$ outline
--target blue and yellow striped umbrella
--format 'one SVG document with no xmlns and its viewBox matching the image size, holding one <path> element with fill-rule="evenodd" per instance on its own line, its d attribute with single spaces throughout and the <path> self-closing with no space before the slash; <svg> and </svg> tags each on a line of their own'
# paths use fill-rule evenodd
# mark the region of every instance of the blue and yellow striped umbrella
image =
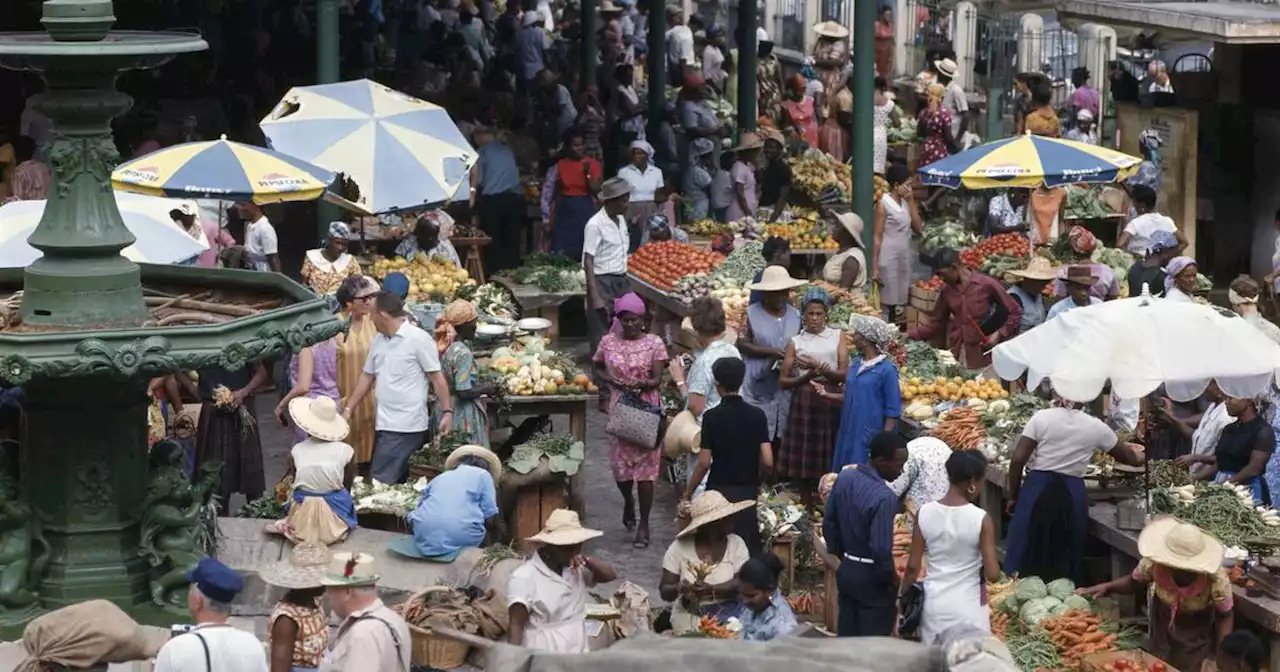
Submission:
<svg viewBox="0 0 1280 672">
<path fill-rule="evenodd" d="M 358 206 L 372 213 L 421 208 L 468 196 L 465 187 L 478 155 L 445 109 L 365 79 L 331 84 L 294 87 L 259 125 L 275 149 L 346 175 L 360 187 Z"/>
<path fill-rule="evenodd" d="M 121 164 L 112 173 L 113 186 L 119 190 L 154 196 L 181 198 L 207 198 L 264 203 L 316 200 L 336 179 L 335 173 L 279 152 L 229 141 L 224 137 L 220 140 L 188 143 L 171 146 Z"/>
<path fill-rule="evenodd" d="M 1127 178 L 1137 170 L 1142 159 L 1107 148 L 1068 140 L 1027 134 L 990 142 L 937 161 L 918 169 L 923 184 L 951 188 L 985 189 L 1011 187 L 1057 186 L 1082 183 L 1113 183 Z"/>
</svg>

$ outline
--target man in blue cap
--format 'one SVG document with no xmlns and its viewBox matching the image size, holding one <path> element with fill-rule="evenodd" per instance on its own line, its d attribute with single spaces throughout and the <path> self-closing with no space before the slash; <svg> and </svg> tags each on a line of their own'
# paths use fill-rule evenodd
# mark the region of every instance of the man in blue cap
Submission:
<svg viewBox="0 0 1280 672">
<path fill-rule="evenodd" d="M 231 603 L 243 588 L 243 580 L 236 572 L 215 559 L 205 558 L 186 576 L 191 583 L 188 595 L 188 607 L 196 626 L 188 632 L 174 637 L 161 648 L 156 658 L 155 672 L 181 672 L 196 671 L 219 672 L 267 672 L 268 668 L 264 647 L 253 634 L 230 626 L 227 621 L 231 611 Z"/>
</svg>

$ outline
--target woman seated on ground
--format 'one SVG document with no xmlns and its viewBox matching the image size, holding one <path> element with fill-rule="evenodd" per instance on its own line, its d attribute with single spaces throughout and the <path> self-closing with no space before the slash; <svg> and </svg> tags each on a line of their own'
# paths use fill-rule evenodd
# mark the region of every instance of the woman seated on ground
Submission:
<svg viewBox="0 0 1280 672">
<path fill-rule="evenodd" d="M 1179 461 L 1185 463 L 1209 465 L 1193 475 L 1196 480 L 1211 480 L 1216 483 L 1227 483 L 1249 487 L 1256 503 L 1265 504 L 1272 500 L 1264 478 L 1267 463 L 1275 449 L 1275 433 L 1267 419 L 1263 400 L 1248 398 L 1228 398 L 1225 402 L 1225 411 L 1236 420 L 1222 428 L 1213 455 L 1199 455 L 1193 454 L 1182 457 Z"/>
<path fill-rule="evenodd" d="M 501 478 L 501 462 L 495 454 L 481 446 L 465 445 L 453 450 L 444 463 L 445 471 L 429 482 L 413 512 L 407 517 L 413 532 L 412 537 L 404 536 L 391 541 L 390 549 L 402 555 L 437 562 L 452 562 L 464 548 L 483 546 L 487 534 L 494 539 L 503 536 L 504 527 L 497 502 L 496 487 Z"/>
<path fill-rule="evenodd" d="M 450 241 L 454 226 L 454 219 L 443 210 L 436 210 L 424 214 L 418 218 L 412 232 L 405 236 L 395 250 L 397 256 L 412 259 L 416 253 L 421 252 L 427 257 L 442 257 L 461 267 L 462 263 L 456 250 Z"/>
<path fill-rule="evenodd" d="M 304 432 L 307 438 L 294 446 L 291 452 L 289 471 L 293 476 L 293 489 L 287 518 L 275 524 L 275 529 L 295 542 L 308 541 L 329 545 L 345 539 L 351 529 L 358 525 L 350 488 L 356 474 L 353 448 L 344 441 L 349 432 L 349 424 L 337 411 L 337 405 L 331 397 L 321 396 L 313 399 L 302 397 L 292 399 L 288 405 L 289 414 L 296 427 Z"/>
<path fill-rule="evenodd" d="M 559 653 L 587 653 L 586 621 L 587 589 L 599 583 L 607 583 L 616 579 L 616 573 L 610 563 L 582 555 L 582 546 L 586 541 L 602 536 L 603 532 L 583 527 L 580 523 L 578 514 L 568 509 L 558 509 L 550 513 L 542 531 L 526 540 L 538 544 L 537 550 L 521 565 L 513 571 L 508 581 L 508 644 Z"/>
<path fill-rule="evenodd" d="M 270 586 L 287 589 L 285 593 L 276 604 L 269 617 L 268 636 L 268 655 L 271 672 L 312 672 L 320 668 L 329 636 L 328 617 L 320 602 L 325 590 L 322 580 L 327 570 L 331 555 L 324 544 L 305 542 L 295 545 L 289 558 L 268 566 L 261 573 L 262 581 Z"/>
<path fill-rule="evenodd" d="M 738 572 L 737 577 L 741 599 L 745 607 L 740 619 L 743 625 L 740 638 L 746 641 L 768 641 L 781 636 L 785 636 L 797 628 L 798 623 L 793 611 L 779 589 L 779 576 L 784 564 L 775 554 L 767 552 L 747 560 Z"/>
<path fill-rule="evenodd" d="M 1220 541 L 1193 525 L 1168 516 L 1148 523 L 1139 536 L 1138 549 L 1141 560 L 1132 573 L 1109 582 L 1079 589 L 1080 594 L 1096 598 L 1111 594 L 1130 594 L 1137 583 L 1150 588 L 1150 651 L 1177 670 L 1198 670 L 1215 646 L 1220 648 L 1234 626 L 1232 586 L 1222 564 L 1224 549 Z"/>
<path fill-rule="evenodd" d="M 737 573 L 751 557 L 743 538 L 731 533 L 733 515 L 755 505 L 755 499 L 731 503 L 718 491 L 708 490 L 694 497 L 688 507 L 691 520 L 679 533 L 665 553 L 659 591 L 663 599 L 672 602 L 671 625 L 676 634 L 696 629 L 699 616 L 713 616 L 722 623 L 733 617 L 741 617 L 742 605 L 737 599 L 739 588 Z"/>
</svg>

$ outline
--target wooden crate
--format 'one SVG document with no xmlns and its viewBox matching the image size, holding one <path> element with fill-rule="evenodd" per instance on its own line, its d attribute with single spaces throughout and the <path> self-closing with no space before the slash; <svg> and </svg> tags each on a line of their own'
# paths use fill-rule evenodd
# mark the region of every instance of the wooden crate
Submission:
<svg viewBox="0 0 1280 672">
<path fill-rule="evenodd" d="M 783 567 L 779 582 L 779 588 L 784 595 L 789 594 L 794 584 L 796 537 L 793 533 L 776 538 L 772 542 L 771 550 L 782 562 Z"/>
<path fill-rule="evenodd" d="M 909 300 L 908 305 L 915 308 L 924 313 L 928 313 L 933 310 L 941 294 L 940 290 L 925 289 L 912 284 L 909 291 Z"/>
<path fill-rule="evenodd" d="M 541 530 L 553 510 L 560 508 L 567 508 L 564 483 L 558 480 L 554 482 L 523 488 L 518 492 L 517 497 L 513 538 L 519 541 L 523 548 L 526 544 L 525 539 L 536 534 Z"/>
<path fill-rule="evenodd" d="M 1084 672 L 1104 672 L 1106 665 L 1111 662 L 1122 659 L 1142 664 L 1148 667 L 1154 663 L 1164 661 L 1143 650 L 1131 650 L 1129 651 L 1118 651 L 1089 654 L 1081 658 L 1081 664 L 1080 669 Z M 1167 672 L 1178 672 L 1177 670 L 1166 663 Z"/>
</svg>

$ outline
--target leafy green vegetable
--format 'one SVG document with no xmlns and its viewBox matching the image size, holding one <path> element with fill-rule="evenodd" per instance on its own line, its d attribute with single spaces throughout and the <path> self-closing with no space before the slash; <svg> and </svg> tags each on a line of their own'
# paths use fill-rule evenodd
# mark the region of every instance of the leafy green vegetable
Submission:
<svg viewBox="0 0 1280 672">
<path fill-rule="evenodd" d="M 1037 625 L 1044 619 L 1049 617 L 1049 609 L 1038 600 L 1033 600 L 1027 602 L 1022 605 L 1019 611 L 1019 617 L 1022 622 L 1028 625 Z"/>
<path fill-rule="evenodd" d="M 1082 596 L 1072 594 L 1063 600 L 1063 606 L 1070 610 L 1074 609 L 1088 611 L 1092 611 L 1092 606 L 1087 599 Z"/>
<path fill-rule="evenodd" d="M 287 514 L 284 504 L 276 501 L 274 492 L 268 492 L 259 498 L 248 502 L 237 512 L 236 517 L 276 520 L 284 518 Z"/>
<path fill-rule="evenodd" d="M 1020 580 L 1016 591 L 1016 595 L 1020 602 L 1025 601 L 1037 600 L 1047 596 L 1047 588 L 1043 580 L 1038 577 L 1027 577 Z"/>
<path fill-rule="evenodd" d="M 1092 185 L 1078 185 L 1067 187 L 1065 209 L 1065 216 L 1069 219 L 1085 219 L 1102 218 L 1108 216 L 1109 212 L 1100 197 L 1102 188 Z"/>
<path fill-rule="evenodd" d="M 1074 594 L 1076 586 L 1070 579 L 1064 578 L 1059 578 L 1049 583 L 1046 587 L 1048 594 L 1052 597 L 1060 601 L 1064 600 Z"/>
<path fill-rule="evenodd" d="M 741 287 L 745 282 L 753 281 L 756 274 L 764 269 L 766 264 L 762 251 L 763 243 L 759 241 L 747 241 L 730 253 L 723 262 L 714 269 L 711 274 L 712 278 L 718 280 L 722 279 L 732 281 L 732 286 Z"/>
<path fill-rule="evenodd" d="M 551 435 L 537 437 L 514 448 L 512 454 L 507 460 L 506 466 L 519 474 L 527 474 L 536 469 L 543 456 L 547 458 L 551 471 L 571 476 L 576 474 L 585 455 L 585 445 L 568 435 Z"/>
<path fill-rule="evenodd" d="M 580 276 L 581 268 L 579 263 L 564 255 L 536 252 L 528 255 L 521 266 L 512 272 L 512 277 L 520 284 L 536 286 L 546 292 L 567 292 L 581 290 L 584 282 Z"/>
</svg>

